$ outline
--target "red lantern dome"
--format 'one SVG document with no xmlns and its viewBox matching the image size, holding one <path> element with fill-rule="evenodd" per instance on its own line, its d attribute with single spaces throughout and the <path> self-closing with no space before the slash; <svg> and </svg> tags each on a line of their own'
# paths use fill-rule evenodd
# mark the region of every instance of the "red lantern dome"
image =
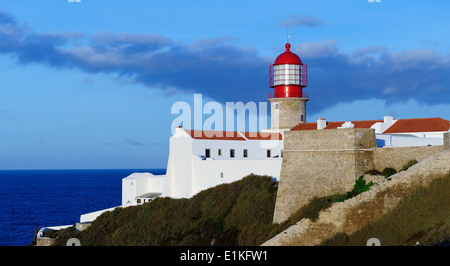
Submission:
<svg viewBox="0 0 450 266">
<path fill-rule="evenodd" d="M 288 43 L 285 45 L 286 51 L 278 56 L 275 61 L 274 64 L 270 65 L 269 72 L 269 84 L 274 90 L 273 98 L 287 98 L 292 97 L 307 98 L 307 95 L 303 94 L 303 87 L 307 87 L 307 65 L 302 63 L 301 59 L 296 54 L 291 52 L 290 49 L 291 45 Z"/>
<path fill-rule="evenodd" d="M 278 56 L 275 61 L 274 63 L 275 65 L 286 64 L 302 64 L 301 60 L 300 59 L 296 54 L 291 52 L 290 49 L 291 45 L 288 43 L 284 46 L 286 47 L 286 51 Z"/>
</svg>

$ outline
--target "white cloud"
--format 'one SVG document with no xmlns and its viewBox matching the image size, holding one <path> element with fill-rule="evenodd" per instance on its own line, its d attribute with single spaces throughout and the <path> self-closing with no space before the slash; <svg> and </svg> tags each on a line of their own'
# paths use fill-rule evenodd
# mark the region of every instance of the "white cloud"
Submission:
<svg viewBox="0 0 450 266">
<path fill-rule="evenodd" d="M 330 56 L 335 55 L 338 53 L 337 44 L 337 40 L 323 40 L 325 41 L 311 42 L 304 42 L 299 44 L 295 46 L 293 50 L 299 51 L 299 56 L 300 54 L 302 58 L 325 58 Z"/>
<path fill-rule="evenodd" d="M 296 14 L 290 16 L 286 19 L 276 24 L 276 26 L 283 27 L 289 26 L 290 27 L 296 27 L 300 26 L 311 27 L 315 27 L 324 26 L 325 24 L 322 20 L 313 16 L 307 15 L 302 15 Z"/>
</svg>

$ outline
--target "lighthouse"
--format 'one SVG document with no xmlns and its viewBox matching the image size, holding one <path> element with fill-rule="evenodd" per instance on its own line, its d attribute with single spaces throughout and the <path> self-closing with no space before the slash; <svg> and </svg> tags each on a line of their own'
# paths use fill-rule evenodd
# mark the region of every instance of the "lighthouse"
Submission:
<svg viewBox="0 0 450 266">
<path fill-rule="evenodd" d="M 290 49 L 291 45 L 287 42 L 285 46 L 286 51 L 278 56 L 273 64 L 269 68 L 269 86 L 274 89 L 273 94 L 269 94 L 269 101 L 271 104 L 271 129 L 279 130 L 280 129 L 289 129 L 301 123 L 306 122 L 306 103 L 309 99 L 307 94 L 303 92 L 303 88 L 307 86 L 307 65 L 302 63 L 301 59 L 296 54 L 291 52 Z"/>
</svg>

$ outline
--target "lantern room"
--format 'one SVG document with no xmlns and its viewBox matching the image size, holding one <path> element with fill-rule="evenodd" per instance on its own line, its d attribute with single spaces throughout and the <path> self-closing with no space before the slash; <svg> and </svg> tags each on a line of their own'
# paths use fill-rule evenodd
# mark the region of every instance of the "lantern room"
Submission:
<svg viewBox="0 0 450 266">
<path fill-rule="evenodd" d="M 288 42 L 285 46 L 286 47 L 286 51 L 278 56 L 273 64 L 269 68 L 269 86 L 274 88 L 274 94 L 269 96 L 269 98 L 287 98 L 292 97 L 307 98 L 307 95 L 303 93 L 303 87 L 307 87 L 307 65 L 302 63 L 302 62 L 298 56 L 290 51 L 291 46 Z"/>
</svg>

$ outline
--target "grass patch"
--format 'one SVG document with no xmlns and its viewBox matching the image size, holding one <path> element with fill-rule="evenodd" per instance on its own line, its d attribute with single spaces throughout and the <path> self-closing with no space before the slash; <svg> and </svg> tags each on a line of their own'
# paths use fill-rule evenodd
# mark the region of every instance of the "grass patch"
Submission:
<svg viewBox="0 0 450 266">
<path fill-rule="evenodd" d="M 276 226 L 272 222 L 277 190 L 270 177 L 251 175 L 235 182 L 221 185 L 203 191 L 189 199 L 157 198 L 151 202 L 142 205 L 116 209 L 102 214 L 85 230 L 81 232 L 65 230 L 60 230 L 55 245 L 65 245 L 68 239 L 72 237 L 78 238 L 83 246 L 93 245 L 98 246 L 174 246 L 178 245 L 195 246 L 224 245 L 232 246 L 241 245 L 259 245 Z"/>
<path fill-rule="evenodd" d="M 293 214 L 285 221 L 280 224 L 276 227 L 267 235 L 265 240 L 268 240 L 273 237 L 285 230 L 299 221 L 303 219 L 307 218 L 313 221 L 318 220 L 319 212 L 328 208 L 339 199 L 344 195 L 338 194 L 335 195 L 333 195 L 322 197 L 314 197 L 309 203 L 298 210 Z"/>
<path fill-rule="evenodd" d="M 360 176 L 355 182 L 354 186 L 351 191 L 348 192 L 337 199 L 336 201 L 341 202 L 342 202 L 355 196 L 366 191 L 370 190 L 370 187 L 375 184 L 372 182 L 366 183 L 366 182 L 363 178 L 363 176 Z"/>
<path fill-rule="evenodd" d="M 170 246 L 182 245 L 187 246 L 204 246 L 215 245 L 238 246 L 255 246 L 260 245 L 299 221 L 306 218 L 314 221 L 318 220 L 319 212 L 328 208 L 334 203 L 348 199 L 369 190 L 374 183 L 366 183 L 362 176 L 356 179 L 352 190 L 347 193 L 314 198 L 281 224 L 272 224 L 278 183 L 273 183 L 270 177 L 251 175 L 233 183 L 220 185 L 203 191 L 189 199 L 158 198 L 151 202 L 138 206 L 119 208 L 101 215 L 83 232 L 76 231 L 74 227 L 58 231 L 55 245 L 65 245 L 68 239 L 74 237 L 79 239 L 82 245 L 106 246 L 113 245 L 121 246 L 132 245 L 139 246 L 143 245 Z M 366 245 L 368 238 L 379 238 L 382 245 L 414 245 L 418 240 L 422 244 L 429 244 L 441 237 L 450 235 L 450 192 L 450 173 L 444 177 L 434 180 L 429 187 L 418 189 L 408 194 L 395 209 L 377 221 L 363 228 L 351 236 L 339 234 L 324 242 L 323 245 Z"/>
<path fill-rule="evenodd" d="M 57 239 L 54 244 L 64 246 L 69 238 L 78 238 L 83 246 L 174 246 L 178 245 L 193 246 L 225 245 L 230 246 L 254 246 L 259 245 L 286 229 L 300 220 L 306 218 L 316 221 L 320 211 L 327 208 L 340 199 L 351 197 L 369 189 L 372 183 L 366 184 L 362 178 L 356 180 L 353 190 L 345 195 L 334 195 L 323 197 L 316 197 L 296 212 L 286 221 L 280 224 L 272 224 L 277 190 L 277 183 L 272 182 L 271 177 L 251 175 L 230 184 L 223 184 L 203 191 L 189 199 L 157 198 L 151 202 L 142 205 L 116 209 L 102 214 L 85 230 L 79 233 L 74 227 L 57 231 Z"/>
<path fill-rule="evenodd" d="M 407 170 L 407 169 L 415 164 L 416 164 L 419 162 L 415 159 L 411 159 L 413 160 L 409 160 L 406 164 L 404 164 L 400 170 L 400 171 L 404 171 Z"/>
<path fill-rule="evenodd" d="M 390 176 L 395 174 L 398 172 L 393 168 L 388 167 L 386 168 L 382 171 L 382 175 L 386 178 L 390 177 Z"/>
<path fill-rule="evenodd" d="M 450 173 L 432 181 L 428 187 L 420 187 L 402 199 L 398 206 L 382 217 L 377 221 L 366 226 L 350 236 L 341 233 L 323 242 L 322 245 L 335 246 L 365 246 L 369 238 L 378 238 L 383 246 L 397 246 L 404 245 L 408 246 L 415 245 L 418 241 L 420 245 L 431 245 L 436 244 L 441 239 L 447 239 L 450 235 L 450 200 Z"/>
<path fill-rule="evenodd" d="M 370 170 L 364 173 L 364 174 L 377 175 L 382 175 L 382 172 L 379 171 L 375 169 L 371 169 L 373 170 Z"/>
</svg>

